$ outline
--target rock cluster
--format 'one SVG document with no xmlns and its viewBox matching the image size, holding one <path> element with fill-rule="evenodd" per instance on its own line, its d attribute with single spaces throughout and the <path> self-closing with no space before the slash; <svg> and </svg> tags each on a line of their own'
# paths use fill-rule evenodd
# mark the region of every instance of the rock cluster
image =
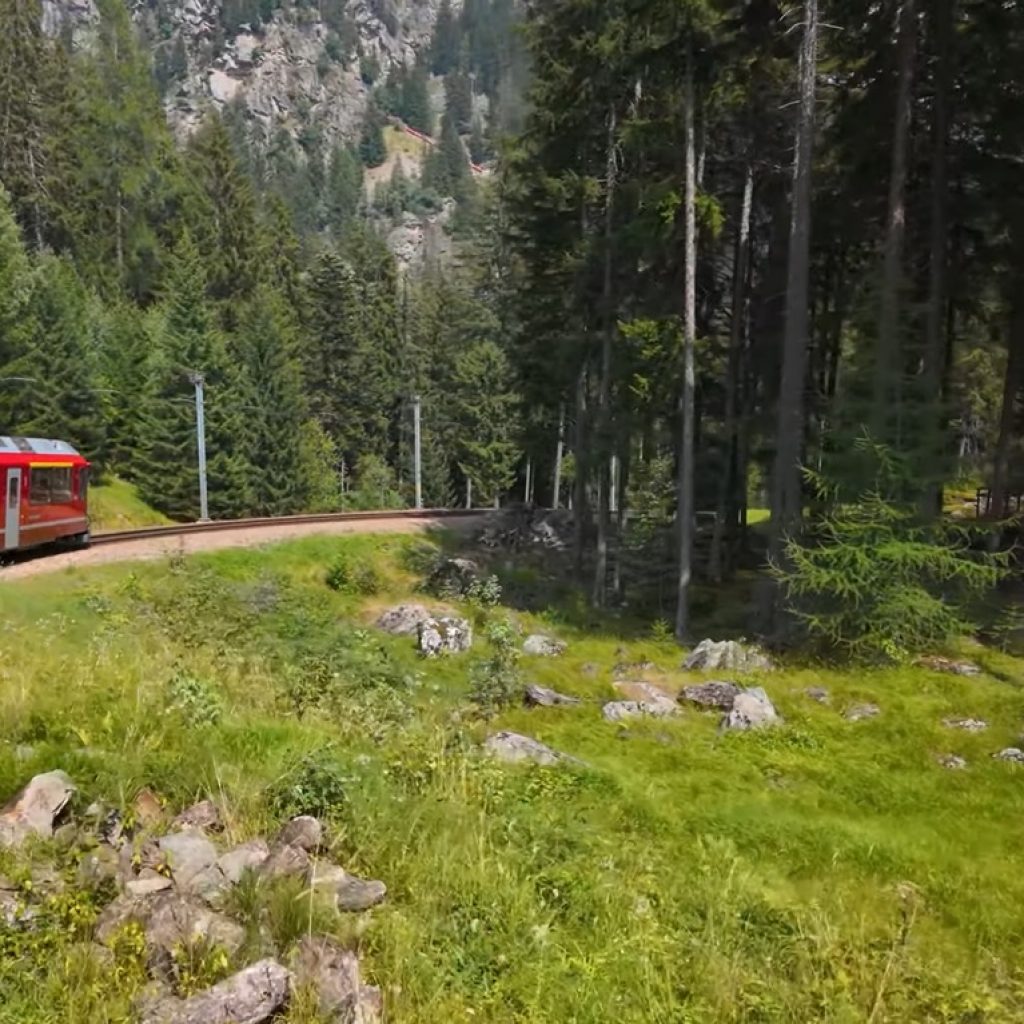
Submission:
<svg viewBox="0 0 1024 1024">
<path fill-rule="evenodd" d="M 569 547 L 573 525 L 572 513 L 566 510 L 546 510 L 520 505 L 507 508 L 489 517 L 482 527 L 478 536 L 478 543 L 485 548 L 515 551 L 533 548 L 561 551 Z"/>
<path fill-rule="evenodd" d="M 771 670 L 773 666 L 767 655 L 755 647 L 731 640 L 717 641 L 705 639 L 684 659 L 682 668 L 689 671 L 712 671 L 721 670 L 740 673 L 765 672 Z"/>
<path fill-rule="evenodd" d="M 430 658 L 449 653 L 459 653 L 469 650 L 472 644 L 472 627 L 468 620 L 455 617 L 443 617 L 435 619 L 430 618 L 420 623 L 418 629 L 418 649 L 423 656 Z"/>
</svg>

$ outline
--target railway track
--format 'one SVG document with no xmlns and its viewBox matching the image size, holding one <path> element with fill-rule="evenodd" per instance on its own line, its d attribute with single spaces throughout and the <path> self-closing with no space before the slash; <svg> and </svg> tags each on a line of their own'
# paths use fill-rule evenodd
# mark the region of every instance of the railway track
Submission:
<svg viewBox="0 0 1024 1024">
<path fill-rule="evenodd" d="M 311 514 L 226 520 L 215 520 L 168 526 L 152 527 L 99 534 L 92 536 L 90 548 L 142 540 L 158 539 L 226 531 L 349 522 L 368 522 L 400 519 L 412 521 L 431 521 L 445 519 L 461 519 L 486 515 L 490 509 L 420 509 L 416 510 L 366 511 Z"/>
</svg>

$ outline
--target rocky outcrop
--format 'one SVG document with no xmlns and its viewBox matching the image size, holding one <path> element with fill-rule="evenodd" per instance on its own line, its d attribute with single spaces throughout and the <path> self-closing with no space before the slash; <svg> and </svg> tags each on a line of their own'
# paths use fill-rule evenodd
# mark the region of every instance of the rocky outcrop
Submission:
<svg viewBox="0 0 1024 1024">
<path fill-rule="evenodd" d="M 444 654 L 454 654 L 469 650 L 472 645 L 472 628 L 468 620 L 452 617 L 443 617 L 436 619 L 429 619 L 419 624 L 418 633 L 418 647 L 421 654 L 426 657 L 431 658 Z"/>
<path fill-rule="evenodd" d="M 741 688 L 735 683 L 724 681 L 714 681 L 706 683 L 684 687 L 680 698 L 702 708 L 724 711 L 730 711 L 737 695 L 741 692 Z"/>
<path fill-rule="evenodd" d="M 683 669 L 704 671 L 723 670 L 734 672 L 763 672 L 771 670 L 772 664 L 769 658 L 759 649 L 731 640 L 717 642 L 706 638 L 687 656 L 683 663 Z"/>
<path fill-rule="evenodd" d="M 48 838 L 52 836 L 55 822 L 75 792 L 77 787 L 63 771 L 53 771 L 34 777 L 22 791 L 0 810 L 0 846 L 19 846 L 31 837 Z"/>
<path fill-rule="evenodd" d="M 722 731 L 748 731 L 762 729 L 779 724 L 782 720 L 763 688 L 756 687 L 745 690 L 735 696 L 732 706 L 721 723 Z"/>
</svg>

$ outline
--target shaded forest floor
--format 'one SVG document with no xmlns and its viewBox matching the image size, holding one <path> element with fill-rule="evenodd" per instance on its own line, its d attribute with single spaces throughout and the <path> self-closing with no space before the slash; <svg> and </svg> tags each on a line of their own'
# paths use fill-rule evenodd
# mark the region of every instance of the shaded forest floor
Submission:
<svg viewBox="0 0 1024 1024">
<path fill-rule="evenodd" d="M 793 1022 L 1009 1022 L 1021 1019 L 1024 880 L 1016 860 L 1024 838 L 1024 769 L 991 756 L 1018 743 L 1024 724 L 1024 660 L 976 646 L 965 652 L 984 672 L 968 679 L 919 668 L 837 670 L 796 661 L 748 682 L 765 686 L 786 724 L 765 733 L 719 735 L 718 717 L 687 708 L 674 718 L 615 725 L 602 719 L 601 703 L 617 698 L 615 679 L 646 679 L 674 689 L 704 677 L 680 670 L 681 652 L 642 623 L 596 617 L 572 591 L 510 564 L 498 566 L 510 608 L 447 603 L 475 621 L 477 638 L 469 654 L 421 661 L 410 638 L 386 636 L 371 626 L 380 610 L 412 597 L 432 550 L 448 538 L 366 537 L 313 538 L 265 549 L 232 550 L 140 566 L 114 565 L 0 585 L 0 801 L 37 773 L 61 767 L 79 786 L 75 812 L 97 799 L 128 810 L 141 786 L 153 789 L 173 812 L 207 795 L 223 805 L 230 842 L 271 833 L 285 815 L 314 806 L 328 821 L 333 858 L 354 873 L 387 882 L 389 898 L 372 912 L 316 921 L 359 950 L 366 976 L 383 990 L 388 1022 Z M 130 958 L 111 969 L 72 955 L 89 937 L 100 897 L 82 891 L 28 931 L 0 936 L 0 1023 L 126 1021 L 142 979 Z M 549 632 L 569 644 L 559 659 L 522 657 L 522 678 L 583 699 L 578 707 L 507 710 L 489 721 L 468 700 L 488 654 L 485 627 L 508 616 L 528 632 Z M 525 733 L 582 762 L 548 768 L 501 765 L 481 755 L 480 741 L 499 728 Z M 75 878 L 82 850 L 43 844 L 19 855 L 0 852 L 0 874 L 26 878 L 30 859 Z M 364 570 L 364 594 L 331 591 L 324 576 L 340 556 Z M 279 946 L 304 929 L 268 905 L 267 945 Z M 943 724 L 950 717 L 983 719 L 989 728 L 969 733 Z M 879 705 L 878 717 L 850 722 L 844 712 L 863 702 Z M 948 753 L 966 758 L 966 770 L 950 771 L 937 760 Z M 308 1024 L 318 1018 L 296 1006 L 286 1020 Z M 828 689 L 828 704 L 807 696 L 810 686 Z"/>
</svg>

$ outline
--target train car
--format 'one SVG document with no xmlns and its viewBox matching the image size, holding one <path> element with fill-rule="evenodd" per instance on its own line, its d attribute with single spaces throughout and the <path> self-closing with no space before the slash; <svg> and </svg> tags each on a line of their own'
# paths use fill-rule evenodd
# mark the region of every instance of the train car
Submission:
<svg viewBox="0 0 1024 1024">
<path fill-rule="evenodd" d="M 4 497 L 4 511 L 0 523 L 3 529 L 1 550 L 5 552 L 21 550 L 59 541 L 85 546 L 89 543 L 88 490 L 90 463 L 68 443 L 57 440 L 0 436 L 0 492 Z"/>
</svg>

